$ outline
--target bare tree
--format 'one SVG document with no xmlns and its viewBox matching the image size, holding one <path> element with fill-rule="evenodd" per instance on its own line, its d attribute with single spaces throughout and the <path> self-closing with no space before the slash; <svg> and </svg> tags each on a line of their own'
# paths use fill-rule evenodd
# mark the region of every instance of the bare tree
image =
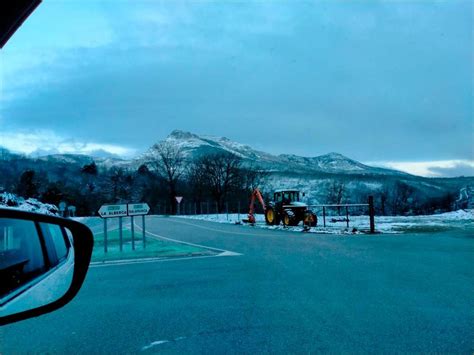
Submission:
<svg viewBox="0 0 474 355">
<path fill-rule="evenodd" d="M 241 171 L 243 182 L 243 187 L 249 194 L 256 188 L 260 187 L 263 181 L 269 176 L 269 172 L 261 169 L 254 165 L 250 165 L 245 167 L 241 169 Z"/>
<path fill-rule="evenodd" d="M 334 180 L 329 186 L 327 196 L 327 202 L 330 204 L 341 204 L 343 200 L 345 191 L 345 184 L 342 182 Z M 338 210 L 338 214 L 340 214 L 340 206 L 336 209 Z"/>
<path fill-rule="evenodd" d="M 175 198 L 177 195 L 177 185 L 185 170 L 185 161 L 183 151 L 178 147 L 169 142 L 166 141 L 155 145 L 154 144 L 153 149 L 156 153 L 156 158 L 150 161 L 149 164 L 157 174 L 163 178 L 167 183 L 168 187 L 169 201 L 172 208 L 172 214 L 176 214 L 176 202 Z"/>
<path fill-rule="evenodd" d="M 207 179 L 204 165 L 201 158 L 192 162 L 187 171 L 187 179 L 189 187 L 193 197 L 194 202 L 196 202 L 198 209 L 199 213 L 202 213 L 201 208 L 201 204 L 208 190 L 209 185 Z"/>
<path fill-rule="evenodd" d="M 241 158 L 233 154 L 227 154 L 218 154 L 203 156 L 196 163 L 196 167 L 203 174 L 202 178 L 211 195 L 217 204 L 218 212 L 222 211 L 223 209 L 225 198 L 228 198 L 229 193 L 240 188 L 242 183 L 241 166 L 242 163 Z"/>
<path fill-rule="evenodd" d="M 107 191 L 110 197 L 113 202 L 130 202 L 131 195 L 133 183 L 133 177 L 129 174 L 122 168 L 113 167 L 109 172 L 109 181 Z"/>
<path fill-rule="evenodd" d="M 402 181 L 397 181 L 392 188 L 390 197 L 391 201 L 392 212 L 397 215 L 404 215 L 408 214 L 414 207 L 414 200 L 415 190 L 413 187 Z"/>
</svg>

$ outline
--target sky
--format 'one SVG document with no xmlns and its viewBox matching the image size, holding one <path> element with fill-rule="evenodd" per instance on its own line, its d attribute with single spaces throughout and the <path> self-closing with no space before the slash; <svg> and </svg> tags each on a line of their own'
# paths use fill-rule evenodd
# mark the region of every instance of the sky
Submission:
<svg viewBox="0 0 474 355">
<path fill-rule="evenodd" d="M 474 176 L 473 1 L 272 1 L 261 2 L 213 1 L 138 1 L 44 0 L 0 52 L 0 146 L 26 153 L 49 152 L 99 154 L 107 152 L 127 157 L 140 153 L 175 129 L 226 137 L 270 153 L 315 156 L 331 152 L 337 152 L 366 163 L 395 168 L 424 176 Z"/>
</svg>

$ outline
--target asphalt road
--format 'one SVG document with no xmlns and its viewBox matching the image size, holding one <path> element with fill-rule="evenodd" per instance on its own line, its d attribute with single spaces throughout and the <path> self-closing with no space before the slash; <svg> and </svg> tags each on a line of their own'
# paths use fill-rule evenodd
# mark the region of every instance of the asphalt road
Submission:
<svg viewBox="0 0 474 355">
<path fill-rule="evenodd" d="M 454 232 L 434 234 L 359 236 L 348 237 L 271 231 L 246 227 L 170 218 L 153 218 L 146 223 L 149 231 L 168 237 L 236 252 L 243 255 L 200 258 L 139 264 L 91 268 L 81 291 L 71 303 L 54 313 L 3 327 L 0 331 L 0 352 L 4 354 L 31 353 L 130 353 L 145 352 L 182 353 L 216 353 L 411 352 L 472 353 L 474 348 L 474 237 L 471 232 Z"/>
</svg>

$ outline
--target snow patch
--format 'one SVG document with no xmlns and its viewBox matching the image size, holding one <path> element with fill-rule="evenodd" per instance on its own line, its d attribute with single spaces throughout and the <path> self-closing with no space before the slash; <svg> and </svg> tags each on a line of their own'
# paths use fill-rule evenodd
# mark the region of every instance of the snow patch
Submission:
<svg viewBox="0 0 474 355">
<path fill-rule="evenodd" d="M 59 215 L 58 209 L 55 205 L 43 203 L 36 199 L 32 198 L 25 199 L 12 193 L 4 192 L 0 194 L 0 208 L 9 208 L 49 215 Z"/>
<path fill-rule="evenodd" d="M 383 233 L 401 233 L 428 230 L 441 230 L 453 228 L 474 228 L 474 210 L 461 210 L 439 214 L 418 216 L 375 216 L 375 223 L 376 231 Z M 304 230 L 303 226 L 287 227 L 282 225 L 274 226 L 265 225 L 264 214 L 256 214 L 256 222 L 252 227 L 274 230 L 283 230 L 297 232 L 304 232 L 322 234 L 361 234 L 369 230 L 370 227 L 369 216 L 365 215 L 355 216 L 349 216 L 349 227 L 348 229 L 345 222 L 332 222 L 334 216 L 326 216 L 326 227 L 322 227 L 323 224 L 322 217 L 318 214 L 318 226 L 312 228 L 308 231 Z M 192 215 L 178 216 L 176 217 L 222 223 L 238 224 L 248 217 L 244 214 L 205 214 L 203 215 Z M 249 224 L 243 223 L 243 225 L 251 226 Z M 334 219 L 343 219 L 344 217 Z"/>
</svg>

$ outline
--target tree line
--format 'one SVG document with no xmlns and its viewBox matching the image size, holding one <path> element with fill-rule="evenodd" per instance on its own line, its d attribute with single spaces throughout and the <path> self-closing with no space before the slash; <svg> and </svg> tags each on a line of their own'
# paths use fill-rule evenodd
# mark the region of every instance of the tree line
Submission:
<svg viewBox="0 0 474 355">
<path fill-rule="evenodd" d="M 63 165 L 58 168 L 36 170 L 32 168 L 24 169 L 21 173 L 5 169 L 5 173 L 0 178 L 0 189 L 16 193 L 25 198 L 33 197 L 43 202 L 57 205 L 62 201 L 75 206 L 77 215 L 95 215 L 103 203 L 122 203 L 147 202 L 151 208 L 151 213 L 160 213 L 175 214 L 177 210 L 176 196 L 183 196 L 185 203 L 194 205 L 197 213 L 208 212 L 201 210 L 203 203 L 212 202 L 212 211 L 224 212 L 227 204 L 235 207 L 239 202 L 244 213 L 251 193 L 256 187 L 262 188 L 266 200 L 271 199 L 271 187 L 264 188 L 270 173 L 256 166 L 245 164 L 239 156 L 229 153 L 218 153 L 205 155 L 194 159 L 187 158 L 179 146 L 164 142 L 153 146 L 154 155 L 133 171 L 115 166 L 110 168 L 100 167 L 93 161 L 82 166 L 73 166 Z M 345 203 L 366 203 L 368 195 L 374 195 L 376 213 L 383 215 L 399 215 L 433 213 L 452 209 L 457 195 L 453 193 L 446 193 L 437 197 L 427 197 L 420 191 L 404 181 L 396 180 L 384 183 L 378 189 L 371 189 L 351 177 L 341 178 L 336 177 L 321 185 L 322 194 L 318 198 L 318 203 L 338 204 Z M 14 166 L 15 162 L 7 162 L 10 166 Z M 363 208 L 358 213 L 367 212 Z"/>
<path fill-rule="evenodd" d="M 62 201 L 75 206 L 77 215 L 94 215 L 103 203 L 121 203 L 144 202 L 148 203 L 153 213 L 165 212 L 171 214 L 177 214 L 177 196 L 183 196 L 185 201 L 195 203 L 200 214 L 201 202 L 213 201 L 219 212 L 224 211 L 226 202 L 239 200 L 245 204 L 251 191 L 261 183 L 268 173 L 255 166 L 244 166 L 241 157 L 228 153 L 219 153 L 207 155 L 191 161 L 185 158 L 183 151 L 177 147 L 166 142 L 154 146 L 155 157 L 142 164 L 134 171 L 118 167 L 106 168 L 99 168 L 95 162 L 83 165 L 77 172 L 52 182 L 44 170 L 25 169 L 20 175 L 16 183 L 11 183 L 11 191 L 25 198 L 36 198 L 43 202 L 57 205 Z"/>
</svg>

